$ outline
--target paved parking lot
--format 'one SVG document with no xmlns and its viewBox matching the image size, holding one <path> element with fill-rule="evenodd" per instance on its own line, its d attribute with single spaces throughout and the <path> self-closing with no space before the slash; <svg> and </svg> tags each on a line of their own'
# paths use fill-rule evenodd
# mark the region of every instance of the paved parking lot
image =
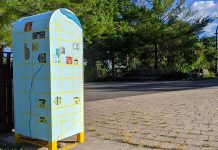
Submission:
<svg viewBox="0 0 218 150">
<path fill-rule="evenodd" d="M 218 79 L 213 80 L 190 81 L 159 81 L 139 82 L 101 82 L 85 83 L 85 99 L 87 102 L 90 101 L 94 101 L 108 99 L 122 97 L 132 96 L 148 94 L 155 93 L 166 92 L 175 91 L 186 90 L 203 88 L 208 87 L 212 87 L 218 85 Z"/>
<path fill-rule="evenodd" d="M 132 146 L 131 148 L 135 148 L 139 147 L 147 149 L 186 149 L 188 150 L 201 149 L 205 150 L 210 149 L 218 149 L 218 87 L 214 85 L 215 86 L 208 86 L 186 90 L 182 90 L 157 93 L 142 95 L 125 97 L 89 102 L 86 103 L 86 131 L 89 136 L 95 137 L 106 140 L 113 141 L 120 143 L 126 143 Z"/>
<path fill-rule="evenodd" d="M 195 82 L 185 81 L 149 82 L 141 83 L 92 83 L 86 84 L 85 122 L 86 136 L 86 142 L 72 149 L 75 150 L 155 150 L 206 150 L 218 150 L 218 80 L 197 81 Z M 0 138 L 5 141 L 10 141 L 14 142 L 14 137 L 12 136 Z M 26 149 L 37 149 L 31 146 Z M 72 136 L 69 140 L 73 140 Z"/>
</svg>

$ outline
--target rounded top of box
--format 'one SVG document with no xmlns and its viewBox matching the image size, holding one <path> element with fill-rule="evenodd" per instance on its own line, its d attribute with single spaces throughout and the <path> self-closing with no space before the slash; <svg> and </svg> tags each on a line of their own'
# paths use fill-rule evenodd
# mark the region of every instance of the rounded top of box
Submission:
<svg viewBox="0 0 218 150">
<path fill-rule="evenodd" d="M 50 23 L 51 18 L 56 17 L 58 17 L 60 14 L 67 17 L 69 19 L 76 23 L 80 28 L 82 28 L 81 24 L 79 20 L 75 14 L 71 11 L 67 9 L 63 8 L 61 8 L 54 11 L 51 11 L 35 15 L 22 18 L 14 23 L 13 26 L 13 33 L 16 33 L 23 32 L 24 27 L 26 23 L 29 23 L 40 22 L 40 25 L 44 26 L 48 28 Z"/>
</svg>

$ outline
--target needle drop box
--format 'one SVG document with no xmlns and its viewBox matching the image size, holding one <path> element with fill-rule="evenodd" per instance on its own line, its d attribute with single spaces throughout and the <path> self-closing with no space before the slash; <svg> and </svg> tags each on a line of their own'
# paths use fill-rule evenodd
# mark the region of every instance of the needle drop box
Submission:
<svg viewBox="0 0 218 150">
<path fill-rule="evenodd" d="M 54 11 L 23 18 L 14 23 L 13 30 L 13 44 L 14 56 L 13 60 L 14 72 L 14 103 L 15 125 L 15 130 L 16 134 L 27 137 L 34 138 L 50 142 L 58 141 L 73 135 L 78 135 L 80 138 L 84 136 L 84 107 L 83 84 L 83 50 L 82 27 L 76 15 L 67 9 L 59 9 Z"/>
</svg>

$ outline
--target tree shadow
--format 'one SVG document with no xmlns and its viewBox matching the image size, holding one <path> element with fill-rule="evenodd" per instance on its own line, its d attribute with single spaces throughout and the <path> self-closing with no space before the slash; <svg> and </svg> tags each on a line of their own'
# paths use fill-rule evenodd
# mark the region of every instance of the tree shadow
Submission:
<svg viewBox="0 0 218 150">
<path fill-rule="evenodd" d="M 106 83 L 100 83 L 96 84 L 93 86 L 89 86 L 89 83 L 85 89 L 85 95 L 86 101 L 91 101 L 102 100 L 106 99 L 123 97 L 147 94 L 165 92 L 176 91 L 185 90 L 189 90 L 196 89 L 213 87 L 218 86 L 218 79 L 212 79 L 210 80 L 190 81 L 178 81 L 148 82 L 142 82 L 129 84 L 123 83 L 121 82 L 119 86 L 118 85 L 117 87 L 118 83 L 114 84 L 115 83 L 107 83 L 107 85 L 103 86 Z"/>
</svg>

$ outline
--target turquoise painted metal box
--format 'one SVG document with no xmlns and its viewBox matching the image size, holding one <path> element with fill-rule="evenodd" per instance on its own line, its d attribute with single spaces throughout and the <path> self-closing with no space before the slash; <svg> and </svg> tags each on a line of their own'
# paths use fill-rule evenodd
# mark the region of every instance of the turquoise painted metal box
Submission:
<svg viewBox="0 0 218 150">
<path fill-rule="evenodd" d="M 66 9 L 58 9 L 58 10 L 32 16 L 23 18 L 14 23 L 13 30 L 13 44 L 14 56 L 13 60 L 14 68 L 14 103 L 15 125 L 15 132 L 24 136 L 49 141 L 57 141 L 82 132 L 84 131 L 84 111 L 83 76 L 83 51 L 82 28 L 80 22 L 74 13 Z"/>
</svg>

